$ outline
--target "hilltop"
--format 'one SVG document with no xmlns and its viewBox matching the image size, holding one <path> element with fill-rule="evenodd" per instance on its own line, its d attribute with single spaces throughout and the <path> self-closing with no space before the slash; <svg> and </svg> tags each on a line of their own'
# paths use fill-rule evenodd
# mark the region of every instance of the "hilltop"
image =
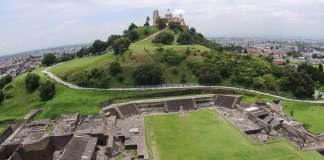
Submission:
<svg viewBox="0 0 324 160">
<path fill-rule="evenodd" d="M 209 40 L 195 29 L 175 23 L 171 23 L 164 27 L 158 26 L 137 26 L 132 23 L 123 35 L 114 35 L 109 37 L 107 42 L 100 42 L 106 45 L 103 51 L 86 57 L 78 58 L 68 62 L 53 67 L 49 71 L 66 81 L 82 87 L 107 88 L 126 88 L 140 86 L 147 86 L 165 84 L 187 84 L 218 85 L 233 86 L 256 89 L 262 91 L 294 98 L 312 98 L 315 87 L 314 81 L 306 75 L 290 67 L 283 67 L 273 64 L 271 57 L 267 57 L 237 54 L 229 48 L 224 49 L 221 45 Z M 121 53 L 117 53 L 113 49 L 113 41 L 117 41 L 119 38 L 129 42 Z M 167 39 L 169 35 L 172 41 L 166 42 L 161 41 L 161 37 Z M 95 41 L 92 48 L 84 49 L 90 52 L 94 48 L 98 48 Z"/>
</svg>

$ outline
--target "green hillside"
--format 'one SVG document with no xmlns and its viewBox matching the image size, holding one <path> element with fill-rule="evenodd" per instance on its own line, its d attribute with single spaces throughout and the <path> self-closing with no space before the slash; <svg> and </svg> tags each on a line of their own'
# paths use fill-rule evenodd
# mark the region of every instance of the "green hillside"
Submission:
<svg viewBox="0 0 324 160">
<path fill-rule="evenodd" d="M 133 87 L 138 86 L 144 86 L 164 84 L 184 84 L 223 85 L 254 89 L 270 93 L 293 98 L 313 98 L 316 79 L 289 66 L 284 67 L 273 64 L 271 57 L 267 57 L 247 55 L 241 55 L 233 51 L 229 48 L 224 48 L 218 44 L 209 40 L 199 33 L 193 27 L 189 29 L 185 27 L 174 25 L 159 31 L 156 27 L 140 27 L 130 30 L 126 30 L 124 35 L 111 36 L 107 42 L 107 50 L 87 57 L 78 58 L 52 68 L 49 70 L 64 80 L 82 87 L 105 88 Z M 120 51 L 113 48 L 115 44 L 124 43 Z M 129 45 L 127 41 L 133 42 Z M 91 52 L 91 48 L 87 49 Z"/>
</svg>

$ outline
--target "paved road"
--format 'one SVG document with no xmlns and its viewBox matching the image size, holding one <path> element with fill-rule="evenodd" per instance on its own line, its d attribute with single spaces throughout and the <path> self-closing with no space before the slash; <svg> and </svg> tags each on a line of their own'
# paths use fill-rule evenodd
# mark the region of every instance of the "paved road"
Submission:
<svg viewBox="0 0 324 160">
<path fill-rule="evenodd" d="M 135 88 L 111 88 L 107 89 L 99 88 L 91 88 L 81 87 L 68 82 L 64 81 L 49 71 L 49 69 L 56 66 L 56 65 L 55 65 L 42 70 L 42 72 L 50 78 L 63 85 L 67 87 L 72 89 L 87 90 L 109 91 L 125 91 L 146 90 L 157 90 L 178 89 L 226 89 L 240 91 L 258 94 L 269 96 L 280 99 L 284 100 L 288 100 L 298 102 L 302 102 L 316 104 L 324 104 L 324 101 L 308 100 L 302 100 L 292 99 L 280 96 L 262 92 L 254 90 L 239 88 L 235 87 L 221 86 L 212 86 L 192 85 L 174 85 L 155 87 Z M 63 64 L 61 63 L 57 65 Z"/>
</svg>

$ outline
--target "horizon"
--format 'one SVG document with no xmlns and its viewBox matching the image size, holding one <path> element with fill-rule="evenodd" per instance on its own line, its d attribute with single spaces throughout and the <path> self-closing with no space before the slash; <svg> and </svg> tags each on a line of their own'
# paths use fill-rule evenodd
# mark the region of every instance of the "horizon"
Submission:
<svg viewBox="0 0 324 160">
<path fill-rule="evenodd" d="M 152 21 L 152 12 L 157 8 L 162 16 L 168 8 L 172 8 L 173 12 L 183 13 L 187 23 L 209 37 L 280 37 L 284 38 L 297 37 L 306 39 L 323 40 L 324 34 L 321 30 L 324 26 L 323 20 L 324 16 L 320 6 L 324 4 L 324 0 L 276 0 L 272 2 L 259 2 L 255 0 L 247 2 L 238 0 L 228 1 L 222 0 L 215 2 L 210 0 L 200 1 L 168 1 L 154 2 L 146 0 L 124 1 L 110 1 L 88 0 L 81 2 L 73 0 L 66 1 L 60 0 L 50 1 L 32 0 L 27 2 L 20 0 L 5 0 L 0 3 L 0 16 L 2 20 L 9 23 L 0 26 L 0 56 L 8 55 L 42 49 L 73 44 L 82 44 L 88 42 L 92 42 L 97 39 L 106 40 L 109 35 L 114 34 L 120 34 L 133 22 L 138 25 L 143 25 L 145 21 L 146 16 L 150 16 Z"/>
</svg>

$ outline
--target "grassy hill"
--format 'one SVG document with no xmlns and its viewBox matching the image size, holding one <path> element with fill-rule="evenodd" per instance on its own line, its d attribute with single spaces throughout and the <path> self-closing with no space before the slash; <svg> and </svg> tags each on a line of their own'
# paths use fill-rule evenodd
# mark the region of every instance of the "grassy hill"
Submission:
<svg viewBox="0 0 324 160">
<path fill-rule="evenodd" d="M 68 81 L 82 86 L 82 82 L 79 81 L 79 77 L 86 72 L 90 72 L 94 69 L 97 69 L 109 76 L 110 80 L 109 87 L 132 87 L 136 85 L 134 82 L 133 75 L 134 70 L 139 66 L 144 64 L 153 63 L 160 65 L 163 71 L 163 76 L 165 79 L 165 83 L 180 83 L 182 77 L 185 76 L 186 81 L 189 83 L 198 83 L 196 76 L 194 76 L 191 70 L 188 66 L 188 62 L 197 59 L 201 59 L 201 53 L 212 51 L 210 49 L 201 45 L 180 45 L 176 43 L 169 45 L 161 45 L 152 43 L 154 36 L 146 36 L 148 37 L 131 44 L 127 52 L 122 55 L 115 55 L 112 51 L 108 51 L 101 55 L 88 57 L 79 59 L 75 59 L 66 63 L 62 64 L 50 69 L 50 71 L 63 79 Z M 158 62 L 161 55 L 166 53 L 170 53 L 173 57 L 174 54 L 184 57 L 184 60 L 176 66 L 172 65 L 162 62 Z M 108 72 L 109 67 L 111 63 L 116 61 L 120 63 L 123 69 L 123 73 L 117 76 L 110 75 Z M 123 81 L 118 80 L 122 76 Z"/>
<path fill-rule="evenodd" d="M 247 55 L 242 56 L 228 49 L 226 50 L 218 44 L 210 41 L 201 34 L 192 29 L 183 29 L 183 30 L 168 28 L 159 31 L 154 27 L 140 27 L 135 29 L 139 38 L 131 43 L 128 49 L 120 54 L 109 50 L 98 55 L 76 59 L 57 66 L 49 70 L 64 80 L 83 87 L 106 88 L 133 87 L 143 85 L 170 84 L 190 83 L 208 85 L 219 85 L 234 86 L 258 90 L 292 98 L 312 98 L 315 88 L 315 81 L 306 74 L 298 71 L 290 67 L 281 67 L 272 63 L 272 58 L 259 56 Z M 161 44 L 156 41 L 163 33 L 171 35 L 175 37 L 173 41 Z M 140 67 L 149 65 L 155 73 L 150 75 L 148 71 L 142 71 Z M 111 73 L 110 69 L 117 65 L 120 66 L 118 73 Z M 127 38 L 128 34 L 135 31 L 129 31 L 120 37 Z M 158 82 L 151 82 L 149 79 L 156 78 Z M 149 32 L 144 35 L 144 30 L 149 30 Z M 142 77 L 147 79 L 139 79 Z M 139 78 L 138 73 L 141 73 Z"/>
</svg>

